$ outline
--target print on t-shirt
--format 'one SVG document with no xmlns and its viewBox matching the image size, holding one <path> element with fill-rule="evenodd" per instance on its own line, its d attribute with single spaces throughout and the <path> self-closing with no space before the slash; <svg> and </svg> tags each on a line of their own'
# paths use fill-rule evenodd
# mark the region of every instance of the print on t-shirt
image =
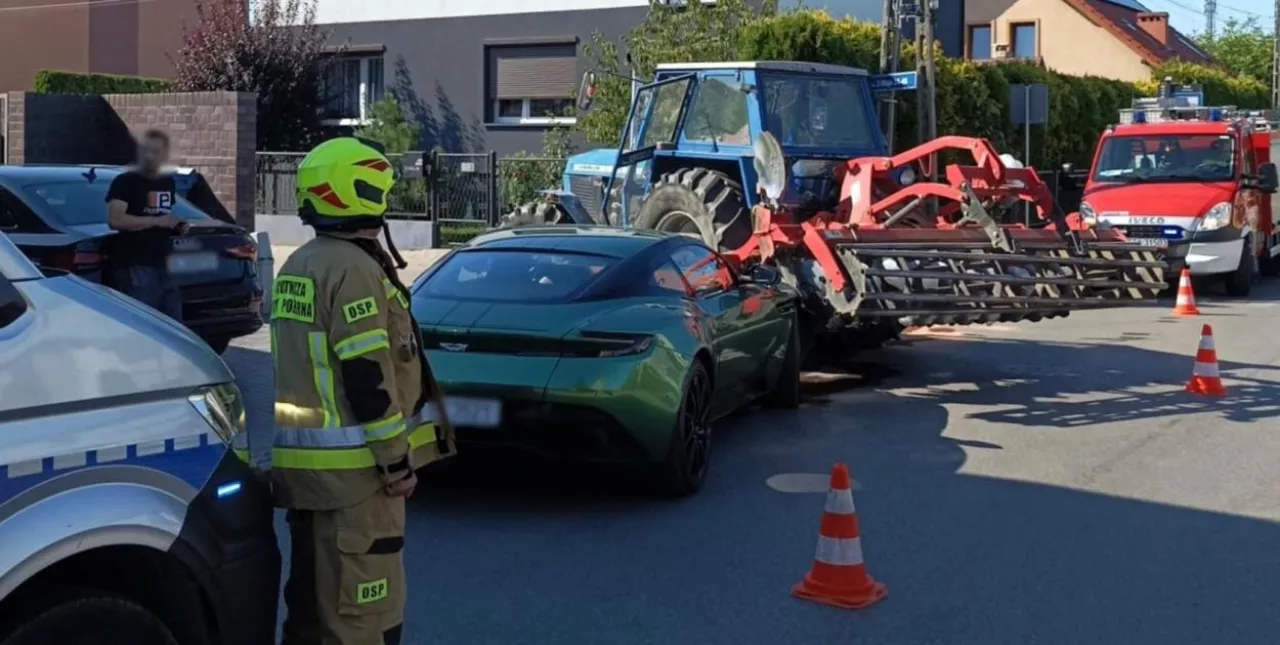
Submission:
<svg viewBox="0 0 1280 645">
<path fill-rule="evenodd" d="M 174 200 L 174 196 L 172 192 L 164 191 L 149 191 L 146 197 L 146 205 L 142 214 L 151 215 L 157 215 L 166 213 L 172 210 Z"/>
</svg>

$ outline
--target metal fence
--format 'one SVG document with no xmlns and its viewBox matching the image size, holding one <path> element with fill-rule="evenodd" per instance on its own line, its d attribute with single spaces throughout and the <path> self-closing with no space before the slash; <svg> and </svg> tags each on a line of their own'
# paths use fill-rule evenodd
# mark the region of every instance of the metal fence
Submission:
<svg viewBox="0 0 1280 645">
<path fill-rule="evenodd" d="M 400 166 L 402 176 L 389 198 L 388 217 L 395 219 L 423 219 L 445 223 L 468 224 L 482 228 L 496 225 L 503 214 L 537 197 L 539 191 L 560 186 L 564 163 L 562 159 L 520 156 L 498 159 L 495 153 L 451 153 L 436 152 L 388 155 L 392 162 Z M 256 160 L 255 207 L 259 214 L 293 214 L 297 212 L 297 168 L 306 153 L 258 152 Z"/>
</svg>

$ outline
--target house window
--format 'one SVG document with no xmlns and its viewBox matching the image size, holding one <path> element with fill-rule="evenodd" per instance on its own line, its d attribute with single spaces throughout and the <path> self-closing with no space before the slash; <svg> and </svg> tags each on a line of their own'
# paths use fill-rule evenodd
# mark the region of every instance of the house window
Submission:
<svg viewBox="0 0 1280 645">
<path fill-rule="evenodd" d="M 990 25 L 971 25 L 968 29 L 968 58 L 972 60 L 986 60 L 991 58 L 992 48 L 992 34 Z"/>
<path fill-rule="evenodd" d="M 368 122 L 371 114 L 371 106 L 384 97 L 384 65 L 382 56 L 342 56 L 331 62 L 326 71 L 323 83 L 325 101 L 322 118 L 325 125 L 360 125 Z"/>
<path fill-rule="evenodd" d="M 571 124 L 576 121 L 573 96 L 578 84 L 578 66 L 576 45 L 567 43 L 552 45 L 491 46 L 486 48 L 488 71 L 487 97 L 490 123 L 536 125 Z"/>
<path fill-rule="evenodd" d="M 1032 23 L 1023 23 L 1011 25 L 1012 42 L 1011 47 L 1014 57 L 1019 58 L 1037 58 L 1037 34 L 1036 25 Z"/>
</svg>

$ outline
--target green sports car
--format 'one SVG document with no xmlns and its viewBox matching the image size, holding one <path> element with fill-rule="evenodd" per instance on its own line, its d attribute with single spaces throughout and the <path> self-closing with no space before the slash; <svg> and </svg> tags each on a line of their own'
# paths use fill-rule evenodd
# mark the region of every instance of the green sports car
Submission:
<svg viewBox="0 0 1280 645">
<path fill-rule="evenodd" d="M 432 369 L 447 395 L 448 410 L 464 452 L 468 443 L 500 443 L 558 457 L 643 465 L 667 492 L 690 495 L 701 487 L 709 465 L 712 422 L 758 398 L 781 407 L 798 406 L 800 351 L 796 294 L 771 267 L 759 267 L 739 276 L 713 251 L 689 236 L 596 227 L 556 226 L 506 229 L 483 234 L 448 255 L 414 281 L 412 309 L 421 327 Z"/>
</svg>

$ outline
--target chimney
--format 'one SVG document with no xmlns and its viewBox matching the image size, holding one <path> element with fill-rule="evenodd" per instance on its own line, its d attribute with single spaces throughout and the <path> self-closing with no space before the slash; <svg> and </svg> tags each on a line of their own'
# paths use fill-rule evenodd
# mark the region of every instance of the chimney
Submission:
<svg viewBox="0 0 1280 645">
<path fill-rule="evenodd" d="M 1138 26 L 1155 40 L 1162 46 L 1168 47 L 1168 41 L 1169 33 L 1168 20 L 1169 14 L 1166 12 L 1140 12 L 1137 14 Z"/>
</svg>

